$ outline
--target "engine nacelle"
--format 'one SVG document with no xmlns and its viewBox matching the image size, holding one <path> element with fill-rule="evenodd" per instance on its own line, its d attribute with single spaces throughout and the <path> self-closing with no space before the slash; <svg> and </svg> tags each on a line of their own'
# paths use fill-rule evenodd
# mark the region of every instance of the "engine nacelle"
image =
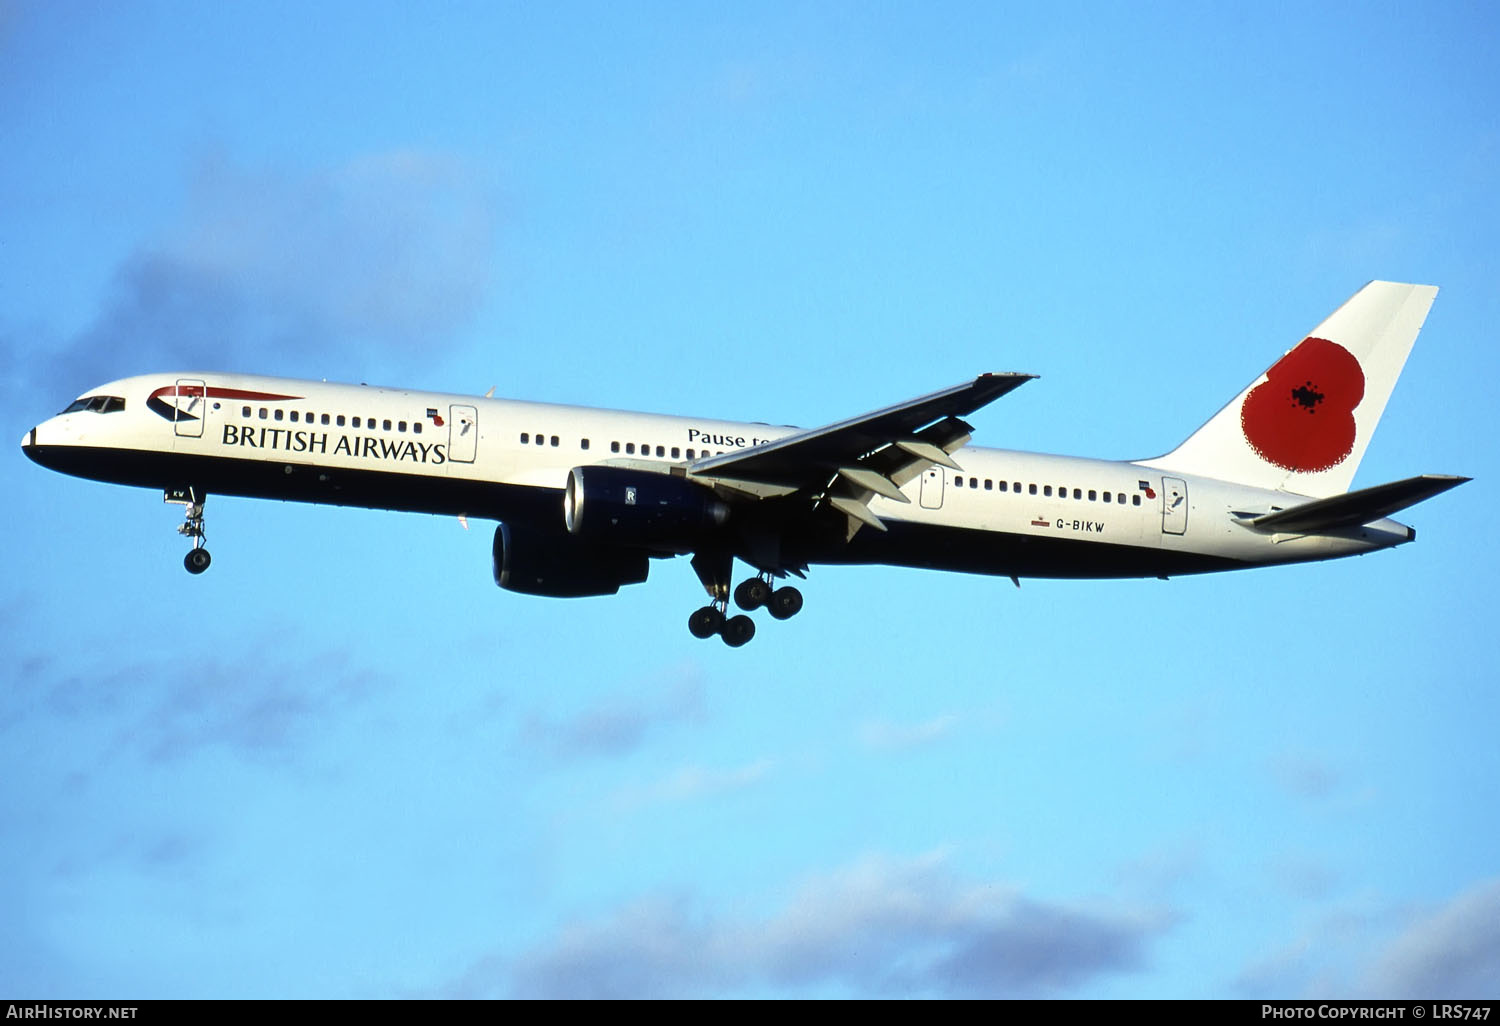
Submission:
<svg viewBox="0 0 1500 1026">
<path fill-rule="evenodd" d="M 645 582 L 649 568 L 649 557 L 644 551 L 625 549 L 592 543 L 556 530 L 539 530 L 502 523 L 496 529 L 493 544 L 493 565 L 495 581 L 501 588 L 520 593 L 553 597 L 583 597 L 615 594 L 621 586 Z"/>
<path fill-rule="evenodd" d="M 686 544 L 726 522 L 730 508 L 716 497 L 709 488 L 673 475 L 606 466 L 574 467 L 569 473 L 564 502 L 565 522 L 569 533 L 577 537 L 634 544 Z"/>
</svg>

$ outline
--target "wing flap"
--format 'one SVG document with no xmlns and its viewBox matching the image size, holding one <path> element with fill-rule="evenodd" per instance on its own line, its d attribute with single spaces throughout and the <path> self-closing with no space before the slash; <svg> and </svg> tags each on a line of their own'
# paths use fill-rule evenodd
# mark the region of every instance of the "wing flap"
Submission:
<svg viewBox="0 0 1500 1026">
<path fill-rule="evenodd" d="M 805 430 L 747 449 L 695 461 L 686 468 L 688 477 L 713 487 L 720 494 L 748 499 L 784 498 L 797 493 L 805 494 L 815 507 L 832 511 L 846 522 L 848 539 L 865 526 L 883 530 L 887 528 L 867 506 L 876 495 L 904 503 L 911 501 L 900 489 L 935 464 L 957 469 L 951 454 L 968 442 L 973 429 L 960 418 L 1015 389 L 1035 375 L 1019 374 L 986 374 L 961 384 L 823 427 Z"/>
<path fill-rule="evenodd" d="M 869 524 L 881 530 L 887 530 L 867 507 L 873 495 L 879 494 L 910 503 L 900 488 L 936 464 L 959 469 L 950 454 L 966 445 L 972 435 L 972 427 L 957 418 L 949 417 L 930 426 L 911 439 L 897 441 L 860 459 L 856 468 L 841 468 L 838 476 L 830 483 L 825 499 L 828 505 L 844 514 L 848 518 L 846 538 L 852 538 L 862 524 Z"/>
</svg>

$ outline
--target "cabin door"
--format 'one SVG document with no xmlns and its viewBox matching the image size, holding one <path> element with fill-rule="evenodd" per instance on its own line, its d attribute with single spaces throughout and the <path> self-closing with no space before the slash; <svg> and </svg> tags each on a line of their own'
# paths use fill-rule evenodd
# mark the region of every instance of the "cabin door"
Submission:
<svg viewBox="0 0 1500 1026">
<path fill-rule="evenodd" d="M 1187 487 L 1184 480 L 1172 477 L 1162 477 L 1162 530 L 1164 534 L 1183 535 L 1186 531 L 1188 512 Z"/>
<path fill-rule="evenodd" d="M 174 429 L 176 436 L 202 438 L 207 412 L 205 381 L 193 379 L 178 379 L 173 400 L 174 414 Z"/>
<path fill-rule="evenodd" d="M 920 490 L 920 506 L 927 509 L 939 509 L 942 505 L 945 481 L 944 470 L 939 466 L 932 466 L 927 469 L 922 476 Z"/>
<path fill-rule="evenodd" d="M 474 463 L 477 446 L 477 408 L 466 405 L 450 405 L 448 460 L 453 462 Z"/>
</svg>

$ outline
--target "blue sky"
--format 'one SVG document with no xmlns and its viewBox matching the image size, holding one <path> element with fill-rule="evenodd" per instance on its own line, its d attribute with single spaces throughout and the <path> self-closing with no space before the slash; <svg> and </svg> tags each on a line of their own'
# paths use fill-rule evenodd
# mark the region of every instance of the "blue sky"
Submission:
<svg viewBox="0 0 1500 1026">
<path fill-rule="evenodd" d="M 1455 472 L 1477 480 L 1408 513 L 1418 543 L 1356 560 L 1174 581 L 1022 582 L 881 568 L 815 568 L 804 613 L 734 652 L 684 629 L 702 593 L 683 559 L 611 599 L 556 601 L 499 592 L 489 577 L 490 524 L 211 498 L 212 571 L 185 575 L 177 511 L 151 493 L 49 475 L 11 446 L 0 459 L 11 514 L 0 615 L 0 993 L 41 997 L 690 995 L 765 996 L 1497 996 L 1500 992 L 1500 776 L 1492 509 L 1500 98 L 1496 17 L 1489 5 L 913 4 L 116 4 L 0 2 L 0 407 L 10 439 L 109 378 L 192 366 L 807 425 L 835 420 L 993 370 L 1042 376 L 974 417 L 977 443 L 1125 459 L 1166 452 L 1371 277 L 1443 287 L 1355 483 Z"/>
</svg>

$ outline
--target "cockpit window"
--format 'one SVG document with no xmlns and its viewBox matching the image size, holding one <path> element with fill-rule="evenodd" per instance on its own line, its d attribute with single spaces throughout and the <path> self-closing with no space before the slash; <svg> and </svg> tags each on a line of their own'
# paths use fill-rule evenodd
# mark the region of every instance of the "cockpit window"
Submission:
<svg viewBox="0 0 1500 1026">
<path fill-rule="evenodd" d="M 82 411 L 101 413 L 110 413 L 123 411 L 125 407 L 125 398 L 114 396 L 91 396 L 77 399 L 61 412 L 65 414 Z"/>
</svg>

